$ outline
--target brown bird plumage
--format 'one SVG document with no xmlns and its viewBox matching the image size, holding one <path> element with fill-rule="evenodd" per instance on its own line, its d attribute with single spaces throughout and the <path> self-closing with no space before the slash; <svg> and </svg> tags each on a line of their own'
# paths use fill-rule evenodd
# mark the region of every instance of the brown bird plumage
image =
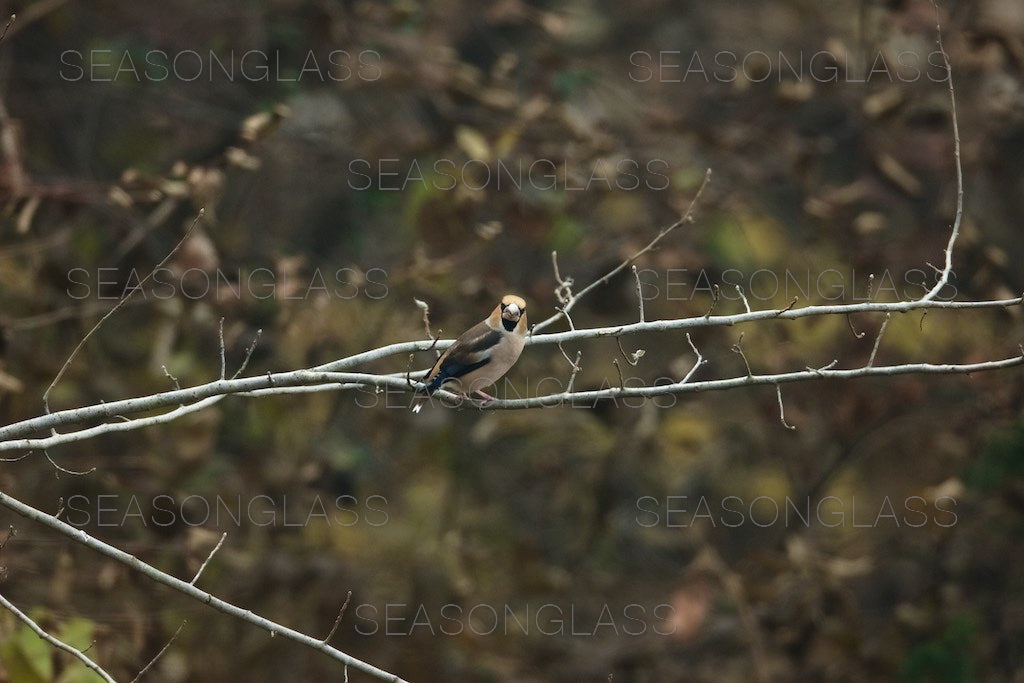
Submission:
<svg viewBox="0 0 1024 683">
<path fill-rule="evenodd" d="M 495 400 L 481 390 L 496 382 L 514 365 L 521 353 L 525 344 L 527 333 L 526 303 L 520 296 L 506 295 L 486 320 L 482 321 L 465 332 L 439 357 L 430 371 L 424 379 L 425 386 L 418 390 L 419 395 L 413 406 L 413 412 L 419 412 L 428 396 L 447 383 L 454 383 L 456 391 L 467 396 L 476 392 L 487 401 Z"/>
</svg>

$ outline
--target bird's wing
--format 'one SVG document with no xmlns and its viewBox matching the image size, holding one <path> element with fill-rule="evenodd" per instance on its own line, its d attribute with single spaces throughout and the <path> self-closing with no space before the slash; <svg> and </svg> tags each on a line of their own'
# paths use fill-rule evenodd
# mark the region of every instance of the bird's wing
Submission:
<svg viewBox="0 0 1024 683">
<path fill-rule="evenodd" d="M 426 390 L 431 393 L 438 388 L 446 381 L 461 377 L 489 363 L 494 349 L 502 339 L 502 333 L 490 327 L 483 321 L 459 337 L 453 345 L 438 360 L 427 377 L 429 384 Z"/>
</svg>

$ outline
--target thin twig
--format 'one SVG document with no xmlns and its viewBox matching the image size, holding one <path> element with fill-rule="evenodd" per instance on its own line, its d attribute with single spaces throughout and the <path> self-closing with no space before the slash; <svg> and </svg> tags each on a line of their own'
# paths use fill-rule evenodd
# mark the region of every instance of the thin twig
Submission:
<svg viewBox="0 0 1024 683">
<path fill-rule="evenodd" d="M 636 292 L 638 301 L 639 313 L 639 322 L 645 322 L 644 305 L 644 301 L 642 293 L 641 283 L 636 265 L 632 265 L 632 270 L 636 283 Z"/>
<path fill-rule="evenodd" d="M 427 339 L 436 340 L 430 329 L 429 312 L 429 306 L 427 302 L 414 297 L 413 300 L 416 306 L 421 309 L 424 328 Z"/>
<path fill-rule="evenodd" d="M 838 364 L 838 360 L 835 359 L 828 364 L 819 368 L 813 368 L 809 366 L 804 366 L 807 371 L 813 372 L 820 376 L 823 371 L 831 370 Z"/>
<path fill-rule="evenodd" d="M 328 635 L 322 640 L 325 644 L 329 642 L 336 632 L 340 624 L 349 605 L 350 600 L 352 596 L 352 591 L 349 589 L 345 600 L 333 625 Z"/>
<path fill-rule="evenodd" d="M 131 683 L 137 683 L 140 679 L 160 658 L 169 648 L 187 623 L 187 620 L 182 622 L 166 644 L 161 649 L 137 674 L 132 680 Z"/>
<path fill-rule="evenodd" d="M 578 293 L 571 296 L 560 309 L 555 308 L 558 312 L 534 327 L 535 332 L 547 327 L 563 317 L 567 318 L 569 312 L 584 296 L 597 287 L 608 283 L 610 279 L 630 265 L 641 256 L 653 250 L 664 237 L 680 226 L 692 221 L 693 213 L 701 196 L 711 177 L 710 167 L 706 172 L 702 182 L 686 210 L 680 218 L 672 224 L 662 229 L 647 245 L 615 267 L 603 276 L 593 281 Z"/>
<path fill-rule="evenodd" d="M 556 307 L 556 311 L 557 310 L 564 315 L 569 324 L 571 330 L 575 331 L 576 328 L 571 317 L 568 312 L 568 307 L 560 308 Z M 531 336 L 533 335 L 533 331 L 539 326 L 535 326 L 531 331 Z"/>
<path fill-rule="evenodd" d="M 582 356 L 582 351 L 578 350 L 577 351 L 575 359 L 570 359 L 562 344 L 559 342 L 558 347 L 565 360 L 570 364 L 571 368 L 570 375 L 566 387 L 566 391 L 572 391 L 576 377 L 582 369 L 580 363 Z"/>
<path fill-rule="evenodd" d="M 246 354 L 238 370 L 233 375 L 231 379 L 237 379 L 244 371 L 247 366 L 262 335 L 262 328 L 258 328 L 253 340 L 247 349 Z"/>
<path fill-rule="evenodd" d="M 626 361 L 632 366 L 637 366 L 640 358 L 642 358 L 647 352 L 643 349 L 638 349 L 631 354 L 627 355 L 622 345 L 620 336 L 616 335 L 616 341 L 621 354 Z"/>
<path fill-rule="evenodd" d="M 617 370 L 620 383 L 620 390 L 625 391 L 624 379 L 621 368 L 617 358 L 613 358 L 612 361 Z"/>
<path fill-rule="evenodd" d="M 204 562 L 202 564 L 189 584 L 194 586 L 207 566 L 223 544 L 227 536 L 227 532 L 224 532 L 215 547 L 211 551 Z"/>
<path fill-rule="evenodd" d="M 90 474 L 97 470 L 95 466 L 85 471 L 74 471 L 63 467 L 56 463 L 45 448 L 43 451 L 46 458 L 55 469 L 66 474 L 73 476 L 85 476 Z"/>
<path fill-rule="evenodd" d="M 786 308 L 781 310 L 777 314 L 777 316 L 781 316 L 784 313 L 792 309 L 798 300 L 798 296 L 794 296 L 792 300 Z"/>
<path fill-rule="evenodd" d="M 411 378 L 411 374 L 415 358 L 415 354 L 410 353 L 408 358 L 407 369 L 405 374 L 406 382 L 409 388 L 415 389 L 416 387 Z"/>
<path fill-rule="evenodd" d="M 0 34 L 0 43 L 2 43 L 7 34 L 8 30 L 12 25 L 15 21 L 17 15 L 12 13 Z"/>
<path fill-rule="evenodd" d="M 220 379 L 226 379 L 226 354 L 224 336 L 224 317 L 221 317 L 219 321 L 219 336 L 220 358 Z"/>
<path fill-rule="evenodd" d="M 871 354 L 867 363 L 867 367 L 872 367 L 883 336 L 891 318 L 891 313 L 887 313 L 877 335 Z"/>
<path fill-rule="evenodd" d="M 741 299 L 744 305 L 745 310 L 747 313 L 751 313 L 751 308 L 741 286 L 737 284 L 735 288 Z"/>
<path fill-rule="evenodd" d="M 7 535 L 1 543 L 0 541 L 0 551 L 4 548 L 9 541 L 17 535 L 17 531 L 13 524 L 10 524 L 8 528 Z"/>
<path fill-rule="evenodd" d="M 51 392 L 64 375 L 74 360 L 91 337 L 98 331 L 101 326 L 133 297 L 174 255 L 191 235 L 199 223 L 206 210 L 201 208 L 194 220 L 181 239 L 168 253 L 161 262 L 156 265 L 140 282 L 138 286 L 128 291 L 86 334 L 71 353 L 43 395 L 44 410 L 48 415 L 50 411 L 48 399 Z"/>
<path fill-rule="evenodd" d="M 944 252 L 945 264 L 940 276 L 932 289 L 922 296 L 922 301 L 934 299 L 948 282 L 952 269 L 952 261 L 953 249 L 958 237 L 963 214 L 963 202 L 964 192 L 963 173 L 961 159 L 961 148 L 951 63 L 942 40 L 942 30 L 940 16 L 940 10 L 936 0 L 931 0 L 935 11 L 937 35 L 936 39 L 939 50 L 942 55 L 947 74 L 948 88 L 954 145 L 954 155 L 957 185 L 956 213 L 948 242 Z"/>
<path fill-rule="evenodd" d="M 846 318 L 847 322 L 852 334 L 853 334 L 856 339 L 861 339 L 865 336 L 865 332 L 858 332 L 854 326 L 851 316 L 847 313 Z"/>
<path fill-rule="evenodd" d="M 6 463 L 10 463 L 17 462 L 26 458 L 35 451 L 29 451 L 24 454 L 20 456 L 9 458 L 0 458 L 0 462 Z"/>
<path fill-rule="evenodd" d="M 572 277 L 563 279 L 560 273 L 557 258 L 557 251 L 552 251 L 552 262 L 554 274 L 557 285 L 554 291 L 555 296 L 559 303 L 563 305 L 567 304 L 572 298 L 572 288 L 574 281 Z"/>
<path fill-rule="evenodd" d="M 741 345 L 744 334 L 741 333 L 736 343 L 730 348 L 733 352 L 738 354 L 742 359 L 746 368 L 748 378 L 753 376 L 752 373 L 751 367 L 741 347 Z"/>
<path fill-rule="evenodd" d="M 575 361 L 570 361 L 572 365 L 571 373 L 566 386 L 566 392 L 572 392 L 575 380 L 578 374 L 581 372 L 582 368 L 580 362 L 582 355 L 581 351 L 577 350 Z M 564 355 L 564 348 L 563 353 Z"/>
<path fill-rule="evenodd" d="M 4 596 L 0 594 L 0 604 L 11 612 L 32 630 L 36 635 L 56 648 L 73 655 L 87 667 L 109 683 L 115 683 L 115 679 L 80 650 L 64 642 L 49 634 L 34 621 L 15 606 Z"/>
<path fill-rule="evenodd" d="M 173 383 L 176 389 L 180 390 L 181 387 L 177 378 L 168 371 L 166 365 L 160 365 L 166 377 L 168 377 Z"/>
<path fill-rule="evenodd" d="M 713 285 L 712 294 L 712 303 L 704 317 L 707 320 L 709 320 L 717 305 L 720 299 L 720 287 L 717 283 Z"/>
<path fill-rule="evenodd" d="M 781 385 L 776 384 L 776 387 L 779 409 L 780 420 L 783 426 L 787 429 L 792 430 L 796 430 L 796 427 L 787 423 L 785 418 L 783 401 L 781 391 Z"/>
<path fill-rule="evenodd" d="M 686 333 L 686 338 L 691 348 L 696 356 L 696 361 L 692 367 L 679 383 L 680 384 L 685 384 L 689 381 L 699 368 L 707 362 L 694 344 L 689 333 Z"/>
<path fill-rule="evenodd" d="M 568 355 L 561 343 L 559 343 L 558 347 L 561 353 L 565 359 L 570 365 L 574 370 L 578 363 L 573 361 Z M 577 361 L 582 352 L 577 351 Z"/>
</svg>

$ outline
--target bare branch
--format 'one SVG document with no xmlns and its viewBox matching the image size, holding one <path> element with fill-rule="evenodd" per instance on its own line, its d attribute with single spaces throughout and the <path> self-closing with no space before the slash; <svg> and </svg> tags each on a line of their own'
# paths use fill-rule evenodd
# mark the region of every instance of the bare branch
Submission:
<svg viewBox="0 0 1024 683">
<path fill-rule="evenodd" d="M 555 296 L 558 302 L 564 306 L 572 299 L 572 287 L 574 283 L 573 277 L 562 279 L 559 269 L 557 259 L 557 251 L 552 251 L 552 262 L 554 274 L 557 285 L 554 291 Z"/>
<path fill-rule="evenodd" d="M 426 302 L 414 297 L 413 300 L 416 306 L 422 310 L 422 319 L 426 336 L 427 339 L 436 340 L 430 329 L 429 312 L 429 304 Z"/>
<path fill-rule="evenodd" d="M 798 301 L 798 297 L 794 295 L 794 297 L 790 303 L 786 308 L 779 311 L 777 317 L 790 310 L 791 310 Z"/>
<path fill-rule="evenodd" d="M 16 19 L 16 14 L 11 13 L 10 17 L 0 33 L 0 43 L 2 43 L 7 34 L 8 31 Z"/>
<path fill-rule="evenodd" d="M 624 391 L 625 387 L 623 374 L 617 358 L 613 358 L 612 361 L 618 372 L 619 381 L 619 385 L 620 389 Z"/>
<path fill-rule="evenodd" d="M 333 625 L 328 635 L 322 640 L 325 644 L 329 642 L 337 630 L 342 620 L 347 609 L 352 596 L 352 591 L 349 589 L 345 600 Z"/>
<path fill-rule="evenodd" d="M 34 508 L 0 491 L 0 504 L 31 520 L 42 524 L 73 540 L 94 550 L 165 586 L 169 587 L 217 610 L 265 630 L 272 636 L 280 635 L 292 641 L 304 645 L 376 678 L 393 683 L 405 683 L 402 679 L 336 649 L 317 639 L 272 621 L 221 599 L 188 583 L 170 575 L 117 548 L 95 538 L 81 530 Z"/>
<path fill-rule="evenodd" d="M 641 282 L 639 276 L 638 271 L 635 265 L 633 265 L 632 270 L 636 283 L 636 291 L 639 309 L 639 322 L 645 322 L 644 307 L 644 300 L 642 294 Z"/>
<path fill-rule="evenodd" d="M 936 18 L 937 45 L 942 56 L 947 75 L 948 90 L 951 114 L 957 189 L 956 211 L 948 242 L 944 251 L 945 265 L 935 285 L 921 299 L 925 301 L 934 299 L 947 284 L 952 271 L 952 261 L 953 249 L 958 237 L 963 214 L 963 204 L 964 188 L 961 158 L 961 150 L 955 92 L 952 74 L 952 69 L 948 54 L 943 46 L 940 11 L 936 0 L 932 0 Z"/>
<path fill-rule="evenodd" d="M 224 532 L 217 544 L 216 544 L 200 567 L 189 584 L 194 586 L 207 566 L 223 544 L 227 536 L 227 532 Z"/>
<path fill-rule="evenodd" d="M 780 421 L 785 428 L 791 430 L 796 430 L 796 427 L 787 423 L 785 418 L 783 401 L 781 391 L 781 386 L 777 384 L 776 387 L 779 410 Z"/>
<path fill-rule="evenodd" d="M 219 336 L 220 358 L 220 379 L 222 380 L 226 379 L 226 355 L 224 337 L 224 317 L 221 317 L 219 321 Z"/>
<path fill-rule="evenodd" d="M 92 336 L 102 325 L 131 299 L 173 256 L 187 240 L 198 225 L 205 212 L 204 208 L 200 210 L 194 220 L 181 239 L 169 253 L 140 281 L 138 286 L 127 292 L 86 334 L 74 349 L 44 393 L 43 398 L 44 409 L 46 413 L 50 412 L 48 399 L 52 389 L 57 385 L 81 350 Z"/>
<path fill-rule="evenodd" d="M 25 458 L 26 458 L 34 452 L 30 450 L 26 453 L 20 456 L 9 458 L 0 458 L 0 462 L 7 463 L 17 462 Z"/>
<path fill-rule="evenodd" d="M 686 384 L 701 366 L 707 363 L 693 342 L 689 333 L 686 333 L 686 338 L 697 359 L 693 366 L 679 383 L 680 384 Z"/>
<path fill-rule="evenodd" d="M 160 365 L 166 377 L 168 377 L 173 383 L 176 389 L 180 390 L 181 388 L 178 379 L 169 372 L 165 365 Z"/>
<path fill-rule="evenodd" d="M 171 421 L 186 413 L 202 409 L 229 394 L 260 395 L 376 387 L 410 389 L 405 372 L 391 375 L 331 371 L 395 354 L 428 349 L 432 347 L 447 348 L 453 340 L 393 344 L 309 369 L 226 380 L 218 380 L 194 387 L 55 412 L 0 427 L 0 451 L 27 450 L 76 441 L 102 433 L 135 429 L 151 424 Z M 927 309 L 971 309 L 1004 308 L 1022 303 L 1022 297 L 1006 300 L 970 302 L 917 300 L 891 303 L 870 303 L 812 306 L 781 311 L 767 310 L 729 315 L 663 320 L 600 328 L 578 329 L 529 337 L 527 344 L 561 343 L 574 340 L 692 328 L 725 326 L 770 319 L 789 319 L 856 312 L 902 312 Z M 52 431 L 57 426 L 104 420 L 140 412 L 149 412 L 170 406 L 178 407 L 165 415 L 140 418 L 122 423 L 108 423 L 60 434 Z M 45 438 L 23 438 L 43 430 L 51 430 L 52 435 Z M 499 407 L 505 404 L 497 402 L 488 407 Z"/>
<path fill-rule="evenodd" d="M 137 683 L 140 679 L 160 658 L 169 648 L 188 621 L 183 621 L 176 630 L 169 640 L 153 658 L 140 670 L 131 683 Z"/>
<path fill-rule="evenodd" d="M 847 313 L 846 319 L 851 332 L 856 339 L 861 339 L 865 336 L 865 332 L 858 332 L 854 326 L 851 316 Z"/>
<path fill-rule="evenodd" d="M 486 405 L 485 409 L 491 410 L 512 409 L 526 409 L 567 404 L 574 401 L 589 403 L 603 399 L 622 397 L 650 398 L 667 395 L 729 390 L 741 387 L 829 379 L 843 380 L 864 377 L 918 374 L 951 375 L 1003 370 L 1024 365 L 1024 354 L 998 360 L 968 364 L 929 364 L 925 363 L 867 367 L 852 369 L 830 369 L 832 365 L 822 368 L 763 375 L 755 375 L 688 383 L 663 384 L 654 386 L 647 386 L 568 392 L 521 399 L 498 399 Z"/>
<path fill-rule="evenodd" d="M 720 294 L 720 287 L 717 283 L 713 285 L 712 294 L 712 303 L 704 317 L 705 319 L 709 319 L 714 311 L 721 297 Z"/>
<path fill-rule="evenodd" d="M 741 286 L 739 285 L 735 285 L 735 288 L 741 299 L 744 305 L 745 310 L 747 313 L 751 313 L 751 309 Z"/>
<path fill-rule="evenodd" d="M 4 596 L 0 594 L 0 604 L 11 612 L 31 629 L 39 637 L 54 647 L 72 655 L 108 683 L 116 683 L 114 678 L 109 675 L 106 671 L 93 661 L 80 650 L 64 642 L 49 634 L 34 621 L 15 606 Z"/>
<path fill-rule="evenodd" d="M 254 338 L 247 350 L 242 363 L 239 368 L 234 374 L 231 379 L 236 379 L 242 374 L 247 366 L 262 335 L 262 328 L 258 329 Z"/>
<path fill-rule="evenodd" d="M 17 535 L 17 531 L 12 523 L 8 528 L 7 534 L 3 541 L 0 544 L 0 550 L 2 550 L 11 539 Z"/>
<path fill-rule="evenodd" d="M 581 351 L 577 350 L 575 360 L 571 361 L 572 367 L 570 376 L 566 386 L 566 391 L 570 393 L 573 389 L 574 383 L 577 376 L 582 369 L 580 362 L 582 355 Z M 562 348 L 560 344 L 558 348 Z"/>
<path fill-rule="evenodd" d="M 735 344 L 730 348 L 733 352 L 739 354 L 745 365 L 748 377 L 752 377 L 752 372 L 751 367 L 741 347 L 742 340 L 744 335 L 741 333 L 739 338 Z"/>
<path fill-rule="evenodd" d="M 828 364 L 819 368 L 812 368 L 808 366 L 805 369 L 808 371 L 813 372 L 820 375 L 820 373 L 826 370 L 830 370 L 838 364 L 838 360 L 835 359 Z"/>
<path fill-rule="evenodd" d="M 868 367 L 873 366 L 882 338 L 889 323 L 891 318 L 891 313 L 887 313 L 877 335 L 874 345 L 867 364 Z"/>
<path fill-rule="evenodd" d="M 576 329 L 571 317 L 568 312 L 568 307 L 560 308 L 556 307 L 556 311 L 557 310 L 564 315 L 570 326 L 570 330 L 575 331 Z M 531 338 L 535 330 L 539 326 L 535 326 L 531 331 Z"/>
<path fill-rule="evenodd" d="M 44 449 L 63 444 L 77 442 L 104 434 L 125 431 L 131 431 L 153 425 L 171 422 L 187 414 L 200 411 L 215 404 L 223 399 L 226 395 L 215 395 L 188 405 L 178 404 L 179 407 L 164 414 L 143 418 L 137 418 L 125 421 L 108 423 L 67 433 L 55 433 L 50 437 L 12 441 L 0 441 L 0 450 Z M 31 454 L 31 451 L 25 455 L 9 459 L 0 459 L 0 461 L 17 461 Z M 52 413 L 59 416 L 62 412 Z"/>
<path fill-rule="evenodd" d="M 643 348 L 639 349 L 631 354 L 627 355 L 622 345 L 620 335 L 615 337 L 620 352 L 625 360 L 632 366 L 637 366 L 640 358 L 641 358 L 647 353 Z"/>
<path fill-rule="evenodd" d="M 787 320 L 826 315 L 847 315 L 853 313 L 882 312 L 905 312 L 928 309 L 971 309 L 1006 308 L 1024 303 L 1024 298 L 1020 296 L 1009 299 L 976 301 L 915 300 L 887 303 L 871 303 L 816 305 L 782 311 L 777 309 L 761 310 L 731 315 L 711 316 L 707 314 L 701 317 L 651 321 L 600 328 L 587 328 L 547 334 L 532 334 L 527 341 L 528 345 L 550 343 L 577 339 L 655 331 L 664 331 L 705 327 L 728 326 L 772 318 Z M 425 350 L 431 347 L 423 341 L 393 343 L 392 344 L 310 368 L 314 371 L 340 371 L 390 356 Z M 454 343 L 454 339 L 436 341 L 437 348 L 442 350 Z"/>
<path fill-rule="evenodd" d="M 711 168 L 706 170 L 704 178 L 701 184 L 683 215 L 674 223 L 662 229 L 656 237 L 643 248 L 622 262 L 603 276 L 592 282 L 577 294 L 571 295 L 557 313 L 536 325 L 534 331 L 539 331 L 558 321 L 562 317 L 568 318 L 568 312 L 585 296 L 596 287 L 606 284 L 616 275 L 645 253 L 651 252 L 663 238 L 678 227 L 692 221 L 693 213 L 700 198 L 711 177 Z"/>
<path fill-rule="evenodd" d="M 75 471 L 64 468 L 56 463 L 44 448 L 44 454 L 46 458 L 55 469 L 66 474 L 73 476 L 85 476 L 92 473 L 96 470 L 96 466 L 84 471 Z"/>
</svg>

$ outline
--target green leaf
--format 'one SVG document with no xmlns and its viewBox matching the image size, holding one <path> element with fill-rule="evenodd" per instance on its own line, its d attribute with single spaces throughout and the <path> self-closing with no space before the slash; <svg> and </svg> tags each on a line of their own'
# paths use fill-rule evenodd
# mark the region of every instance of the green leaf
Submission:
<svg viewBox="0 0 1024 683">
<path fill-rule="evenodd" d="M 26 625 L 21 625 L 6 642 L 0 643 L 0 659 L 12 683 L 47 683 L 54 679 L 53 648 Z"/>
</svg>

